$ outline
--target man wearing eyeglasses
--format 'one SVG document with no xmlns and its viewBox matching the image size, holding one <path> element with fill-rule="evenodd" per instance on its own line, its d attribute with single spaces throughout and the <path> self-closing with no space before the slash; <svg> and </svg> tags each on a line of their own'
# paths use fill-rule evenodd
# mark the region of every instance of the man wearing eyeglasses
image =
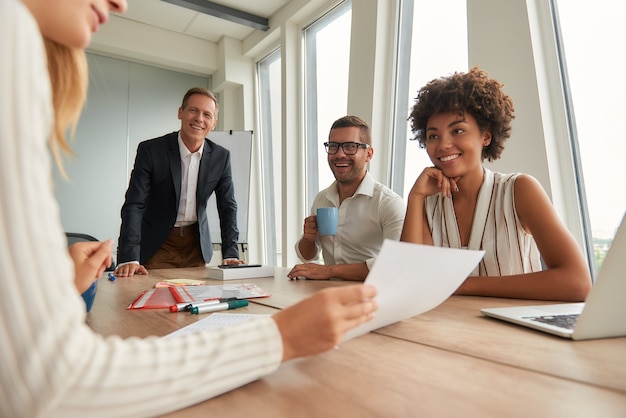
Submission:
<svg viewBox="0 0 626 418">
<path fill-rule="evenodd" d="M 364 281 L 378 253 L 384 239 L 399 240 L 403 224 L 406 207 L 401 197 L 390 189 L 374 179 L 367 169 L 367 164 L 372 158 L 374 153 L 369 125 L 358 116 L 345 116 L 334 122 L 330 130 L 328 142 L 324 143 L 328 156 L 328 162 L 336 180 L 328 188 L 318 193 L 313 203 L 310 216 L 305 218 L 303 235 L 296 245 L 297 256 L 305 263 L 294 266 L 287 276 L 290 278 L 326 279 L 335 278 Z M 320 236 L 315 215 L 317 209 L 323 207 L 337 207 L 339 215 L 336 236 Z M 321 249 L 324 264 L 318 264 Z"/>
</svg>

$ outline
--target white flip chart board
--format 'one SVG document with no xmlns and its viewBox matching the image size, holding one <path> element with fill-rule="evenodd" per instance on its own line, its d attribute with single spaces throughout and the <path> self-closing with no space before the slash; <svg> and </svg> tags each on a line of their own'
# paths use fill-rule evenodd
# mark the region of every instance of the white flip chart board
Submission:
<svg viewBox="0 0 626 418">
<path fill-rule="evenodd" d="M 230 151 L 232 173 L 235 191 L 235 197 L 237 204 L 237 221 L 239 232 L 239 243 L 247 243 L 248 227 L 248 216 L 250 185 L 252 143 L 253 131 L 212 131 L 208 138 L 217 144 L 222 146 Z M 211 235 L 213 243 L 221 244 L 221 229 L 216 204 L 215 194 L 210 197 L 207 207 L 207 213 Z"/>
</svg>

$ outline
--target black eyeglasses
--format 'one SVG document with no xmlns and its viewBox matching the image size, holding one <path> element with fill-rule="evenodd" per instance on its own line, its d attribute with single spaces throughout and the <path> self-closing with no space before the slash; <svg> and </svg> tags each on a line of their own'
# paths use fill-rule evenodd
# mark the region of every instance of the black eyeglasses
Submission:
<svg viewBox="0 0 626 418">
<path fill-rule="evenodd" d="M 347 155 L 353 155 L 357 153 L 360 146 L 366 149 L 371 146 L 368 144 L 353 142 L 345 142 L 341 143 L 333 142 L 325 142 L 324 145 L 327 153 L 331 155 L 336 154 L 341 146 L 343 152 Z"/>
</svg>

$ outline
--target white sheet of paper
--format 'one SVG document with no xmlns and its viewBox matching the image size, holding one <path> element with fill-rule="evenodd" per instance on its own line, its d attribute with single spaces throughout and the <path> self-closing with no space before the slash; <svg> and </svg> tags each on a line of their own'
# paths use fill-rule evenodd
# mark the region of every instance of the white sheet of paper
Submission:
<svg viewBox="0 0 626 418">
<path fill-rule="evenodd" d="M 183 335 L 195 333 L 207 330 L 214 329 L 237 324 L 241 322 L 262 316 L 263 315 L 247 314 L 225 313 L 216 312 L 194 323 L 188 325 L 164 336 L 163 338 L 178 337 Z"/>
<path fill-rule="evenodd" d="M 448 248 L 385 240 L 373 266 L 364 283 L 375 286 L 378 292 L 377 299 L 379 307 L 373 320 L 351 330 L 345 335 L 343 341 L 360 336 L 368 332 L 433 309 L 447 299 L 461 284 L 473 270 L 483 257 L 484 251 Z"/>
</svg>

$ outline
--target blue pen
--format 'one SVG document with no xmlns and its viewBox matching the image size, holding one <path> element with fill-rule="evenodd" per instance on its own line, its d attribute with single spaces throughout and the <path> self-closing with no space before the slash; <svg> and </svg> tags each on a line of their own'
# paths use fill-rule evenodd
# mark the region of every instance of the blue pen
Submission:
<svg viewBox="0 0 626 418">
<path fill-rule="evenodd" d="M 109 273 L 108 276 L 108 280 L 110 281 L 114 281 L 116 280 L 116 276 L 112 273 Z"/>
</svg>

